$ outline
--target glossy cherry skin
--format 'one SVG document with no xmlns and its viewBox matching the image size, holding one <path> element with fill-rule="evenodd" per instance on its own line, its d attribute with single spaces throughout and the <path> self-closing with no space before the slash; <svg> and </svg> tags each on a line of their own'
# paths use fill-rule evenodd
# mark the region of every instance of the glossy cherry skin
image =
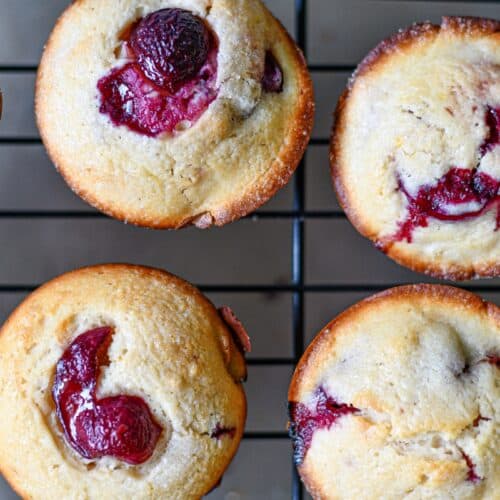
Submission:
<svg viewBox="0 0 500 500">
<path fill-rule="evenodd" d="M 121 37 L 122 45 L 120 52 L 126 57 L 126 63 L 113 69 L 97 82 L 100 100 L 100 113 L 108 115 L 115 126 L 124 126 L 137 133 L 150 137 L 181 132 L 191 127 L 217 97 L 218 42 L 205 21 L 188 11 L 175 8 L 167 8 L 152 13 L 137 21 L 124 30 Z M 280 93 L 283 89 L 283 72 L 272 52 L 268 50 L 265 55 L 264 73 L 262 79 L 263 91 L 271 93 Z"/>
<path fill-rule="evenodd" d="M 210 34 L 205 24 L 200 18 L 185 10 L 172 8 L 157 11 L 150 14 L 139 21 L 130 34 L 129 45 L 136 57 L 138 63 L 146 77 L 158 86 L 165 88 L 171 93 L 175 93 L 182 84 L 195 77 L 207 59 L 210 48 Z"/>
</svg>

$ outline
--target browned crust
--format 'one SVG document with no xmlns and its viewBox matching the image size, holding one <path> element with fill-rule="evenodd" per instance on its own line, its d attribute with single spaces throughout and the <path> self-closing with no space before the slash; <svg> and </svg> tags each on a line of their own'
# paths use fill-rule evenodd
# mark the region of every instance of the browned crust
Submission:
<svg viewBox="0 0 500 500">
<path fill-rule="evenodd" d="M 340 328 L 354 321 L 359 314 L 366 310 L 376 307 L 385 302 L 397 302 L 408 301 L 415 302 L 425 297 L 434 303 L 441 303 L 443 307 L 453 306 L 468 310 L 469 314 L 484 315 L 490 318 L 498 327 L 500 335 L 500 307 L 486 301 L 475 294 L 462 289 L 450 286 L 427 284 L 415 284 L 391 288 L 367 298 L 355 304 L 340 314 L 326 325 L 316 336 L 310 344 L 301 358 L 295 370 L 289 387 L 288 398 L 289 402 L 298 402 L 302 381 L 307 378 L 309 366 L 314 366 L 316 355 L 324 349 L 330 350 L 334 349 L 335 336 Z M 320 486 L 316 483 L 313 475 L 307 473 L 302 463 L 298 468 L 302 480 L 310 492 L 320 492 Z"/>
<path fill-rule="evenodd" d="M 23 316 L 25 305 L 46 290 L 49 289 L 55 285 L 74 278 L 76 276 L 88 274 L 101 274 L 108 273 L 118 275 L 124 272 L 132 271 L 143 277 L 150 277 L 158 279 L 169 284 L 175 284 L 184 294 L 193 296 L 199 304 L 203 306 L 207 313 L 214 317 L 218 318 L 225 331 L 227 340 L 227 345 L 231 345 L 234 341 L 228 326 L 223 320 L 214 304 L 197 288 L 193 285 L 185 280 L 164 270 L 152 267 L 133 264 L 117 263 L 110 263 L 108 264 L 101 264 L 84 267 L 65 273 L 50 280 L 42 285 L 34 291 L 18 305 L 0 329 L 0 338 L 5 330 L 7 330 L 11 323 L 16 323 L 18 316 Z M 222 350 L 227 359 L 231 351 L 225 344 L 221 343 Z"/>
<path fill-rule="evenodd" d="M 369 222 L 361 216 L 356 207 L 351 201 L 349 195 L 349 187 L 345 182 L 343 174 L 345 167 L 342 163 L 342 155 L 343 151 L 342 142 L 347 125 L 347 110 L 350 97 L 357 78 L 374 71 L 385 63 L 394 53 L 411 49 L 414 44 L 431 40 L 443 31 L 462 36 L 497 35 L 500 31 L 500 21 L 491 19 L 472 17 L 443 17 L 440 26 L 427 23 L 415 24 L 395 34 L 379 43 L 363 60 L 354 72 L 338 102 L 334 115 L 334 121 L 330 141 L 330 170 L 333 186 L 340 204 L 350 221 L 361 234 L 372 241 L 380 249 L 398 263 L 415 271 L 438 278 L 459 281 L 485 277 L 500 277 L 500 263 L 492 262 L 477 266 L 471 266 L 447 265 L 445 269 L 434 262 L 418 260 L 402 251 L 397 249 L 397 245 L 389 244 L 379 239 L 378 234 L 369 226 Z"/>
<path fill-rule="evenodd" d="M 400 30 L 386 39 L 382 41 L 373 49 L 368 54 L 358 66 L 349 82 L 349 88 L 351 88 L 356 78 L 364 74 L 369 72 L 382 63 L 394 53 L 409 48 L 416 42 L 422 43 L 427 39 L 432 39 L 442 31 L 458 35 L 471 37 L 497 33 L 500 31 L 500 21 L 485 18 L 473 17 L 444 16 L 440 25 L 435 25 L 428 22 L 419 23 L 415 23 L 405 29 Z"/>
<path fill-rule="evenodd" d="M 248 413 L 248 404 L 245 395 L 240 383 L 240 389 L 243 396 L 242 400 L 244 405 L 241 413 L 242 417 L 237 428 L 237 432 L 233 440 L 234 444 L 232 452 L 223 468 L 222 469 L 219 475 L 215 477 L 212 484 L 206 490 L 201 497 L 204 497 L 210 493 L 218 488 L 223 479 L 224 475 L 237 453 L 241 444 L 242 438 L 243 438 L 244 430 Z"/>
<path fill-rule="evenodd" d="M 309 142 L 313 127 L 314 107 L 313 84 L 303 54 L 281 23 L 277 20 L 267 8 L 263 7 L 270 20 L 275 23 L 280 42 L 284 44 L 295 65 L 299 81 L 299 96 L 294 115 L 291 121 L 288 136 L 283 138 L 283 145 L 277 158 L 272 161 L 267 172 L 238 199 L 216 209 L 211 213 L 206 212 L 183 218 L 166 216 L 160 220 L 145 213 L 132 217 L 119 207 L 109 205 L 96 198 L 92 192 L 81 187 L 65 166 L 64 160 L 56 153 L 44 131 L 44 122 L 40 108 L 40 82 L 46 54 L 54 41 L 55 34 L 67 16 L 75 1 L 63 13 L 58 20 L 47 42 L 38 71 L 35 87 L 35 111 L 37 123 L 43 143 L 56 168 L 70 188 L 81 198 L 96 209 L 111 217 L 136 226 L 158 229 L 178 229 L 192 225 L 202 228 L 207 228 L 213 225 L 221 226 L 239 219 L 254 211 L 264 204 L 287 184 L 301 161 Z"/>
<path fill-rule="evenodd" d="M 434 38 L 440 32 L 440 27 L 427 22 L 422 23 L 416 23 L 405 29 L 401 30 L 382 41 L 372 50 L 368 54 L 358 66 L 349 82 L 349 89 L 353 85 L 355 78 L 359 77 L 371 71 L 376 66 L 380 64 L 394 53 L 398 51 L 406 49 L 410 47 L 417 41 Z"/>
<path fill-rule="evenodd" d="M 452 281 L 462 281 L 485 278 L 494 278 L 500 276 L 500 263 L 491 262 L 487 262 L 481 265 L 477 265 L 465 267 L 457 264 L 453 265 L 448 264 L 445 266 L 441 266 L 435 263 L 417 259 L 412 255 L 405 253 L 402 249 L 398 249 L 396 245 L 392 244 L 385 246 L 383 242 L 375 240 L 375 245 L 396 262 L 417 272 L 441 279 Z"/>
<path fill-rule="evenodd" d="M 223 341 L 220 342 L 229 369 L 233 361 L 244 364 L 238 370 L 246 372 L 246 364 L 243 356 L 236 356 L 234 361 L 230 358 L 239 351 L 233 341 L 231 333 L 211 301 L 196 287 L 181 278 L 166 271 L 151 267 L 132 264 L 110 263 L 90 266 L 71 271 L 57 277 L 45 283 L 33 292 L 18 305 L 0 329 L 0 336 L 23 316 L 26 305 L 43 292 L 55 285 L 81 274 L 108 273 L 118 274 L 125 271 L 133 271 L 143 276 L 150 276 L 170 284 L 174 283 L 182 292 L 195 298 L 197 302 L 205 308 L 208 314 L 220 318 L 220 322 L 226 332 L 227 347 Z M 241 409 L 241 417 L 233 443 L 233 451 L 220 472 L 214 479 L 212 484 L 206 490 L 205 495 L 215 488 L 236 454 L 242 439 L 247 416 L 247 399 L 240 380 L 234 379 L 240 393 L 243 405 Z M 30 498 L 18 482 L 17 478 L 0 463 L 0 472 L 18 496 L 26 500 Z"/>
</svg>

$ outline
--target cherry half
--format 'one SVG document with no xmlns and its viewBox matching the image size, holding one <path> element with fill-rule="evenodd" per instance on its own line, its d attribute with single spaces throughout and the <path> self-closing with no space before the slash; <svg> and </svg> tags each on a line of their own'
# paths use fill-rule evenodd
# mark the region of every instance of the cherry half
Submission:
<svg viewBox="0 0 500 500">
<path fill-rule="evenodd" d="M 139 65 L 147 78 L 160 87 L 164 87 L 174 94 L 181 84 L 195 77 L 207 59 L 210 45 L 210 35 L 205 24 L 201 19 L 182 9 L 164 9 L 152 13 L 143 18 L 131 32 L 129 43 L 130 47 L 135 54 Z"/>
<path fill-rule="evenodd" d="M 216 37 L 202 19 L 186 10 L 175 8 L 167 8 L 152 13 L 137 21 L 124 30 L 121 37 L 122 45 L 121 52 L 125 57 L 125 63 L 114 68 L 97 82 L 97 86 L 100 96 L 100 112 L 109 116 L 115 126 L 125 125 L 132 131 L 151 137 L 166 133 L 180 132 L 192 126 L 217 97 L 218 45 Z M 265 67 L 262 79 L 263 91 L 277 93 L 283 91 L 283 72 L 272 52 L 267 51 L 265 57 Z"/>
<path fill-rule="evenodd" d="M 105 456 L 111 456 L 132 465 L 142 464 L 151 457 L 163 429 L 155 420 L 147 404 L 140 397 L 120 395 L 98 399 L 96 392 L 100 373 L 100 367 L 108 363 L 107 354 L 113 335 L 113 329 L 109 327 L 101 327 L 79 335 L 65 351 L 57 364 L 52 393 L 58 418 L 68 442 L 77 453 L 86 459 L 96 459 Z"/>
<path fill-rule="evenodd" d="M 427 227 L 429 218 L 445 221 L 460 221 L 480 216 L 492 207 L 497 207 L 496 229 L 500 228 L 500 181 L 487 174 L 474 169 L 468 169 L 453 167 L 433 185 L 422 185 L 414 196 L 410 195 L 402 180 L 398 177 L 398 188 L 407 198 L 408 203 L 406 219 L 399 223 L 399 229 L 392 239 L 396 241 L 403 241 L 412 242 L 413 231 L 418 227 Z M 481 158 L 500 144 L 500 108 L 494 108 L 487 106 L 485 119 L 488 129 L 488 134 L 479 150 Z"/>
<path fill-rule="evenodd" d="M 313 436 L 316 430 L 321 429 L 330 429 L 338 419 L 346 415 L 357 413 L 360 410 L 349 404 L 339 403 L 329 396 L 321 386 L 314 394 L 314 406 L 312 408 L 302 403 L 290 402 L 289 405 L 290 421 L 289 432 L 293 442 L 295 464 L 300 465 L 303 461 L 305 456 L 312 442 Z"/>
<path fill-rule="evenodd" d="M 113 69 L 98 81 L 97 87 L 101 98 L 100 112 L 109 116 L 115 126 L 124 125 L 136 132 L 151 137 L 164 133 L 170 133 L 188 128 L 200 117 L 217 95 L 216 81 L 217 77 L 217 41 L 203 20 L 189 12 L 181 9 L 163 9 L 148 15 L 137 22 L 124 32 L 123 42 L 127 63 Z"/>
</svg>

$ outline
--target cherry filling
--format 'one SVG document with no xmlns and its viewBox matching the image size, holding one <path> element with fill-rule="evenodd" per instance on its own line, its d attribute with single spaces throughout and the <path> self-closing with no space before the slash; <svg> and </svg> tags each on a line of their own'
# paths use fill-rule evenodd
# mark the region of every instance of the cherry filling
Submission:
<svg viewBox="0 0 500 500">
<path fill-rule="evenodd" d="M 107 363 L 107 352 L 111 343 L 113 332 L 111 327 L 102 327 L 84 333 L 77 337 L 64 353 L 57 364 L 55 378 L 52 389 L 52 395 L 55 403 L 58 418 L 68 442 L 74 450 L 86 459 L 95 459 L 105 456 L 113 456 L 120 460 L 133 465 L 141 464 L 151 457 L 162 431 L 161 427 L 157 424 L 146 403 L 140 397 L 120 395 L 98 399 L 96 392 L 101 366 Z"/>
<path fill-rule="evenodd" d="M 324 389 L 321 387 L 314 393 L 314 408 L 301 403 L 289 402 L 290 423 L 289 432 L 293 441 L 294 449 L 294 460 L 297 465 L 301 464 L 312 442 L 314 432 L 319 429 L 329 429 L 337 420 L 343 416 L 359 412 L 360 410 L 351 405 L 336 402 L 334 399 L 327 395 Z"/>
<path fill-rule="evenodd" d="M 406 219 L 399 223 L 399 229 L 393 237 L 394 241 L 403 241 L 412 242 L 413 231 L 419 227 L 427 227 L 429 218 L 445 221 L 458 221 L 473 218 L 481 215 L 494 206 L 497 208 L 497 220 L 496 229 L 500 228 L 500 198 L 499 193 L 500 181 L 485 173 L 475 170 L 453 167 L 433 185 L 422 185 L 415 196 L 411 196 L 399 177 L 397 186 L 407 199 L 408 203 Z M 489 131 L 488 136 L 480 148 L 481 156 L 494 149 L 500 142 L 499 136 L 500 126 L 500 108 L 495 109 L 488 107 L 486 115 L 486 120 Z"/>
<path fill-rule="evenodd" d="M 187 11 L 180 9 L 163 9 L 148 15 L 133 25 L 124 33 L 122 50 L 129 62 L 122 66 L 114 68 L 107 75 L 100 79 L 97 85 L 101 99 L 100 112 L 108 115 L 115 126 L 124 125 L 136 132 L 152 137 L 165 133 L 170 133 L 188 128 L 197 121 L 217 95 L 216 81 L 217 77 L 217 41 L 204 21 Z"/>
<path fill-rule="evenodd" d="M 427 227 L 429 218 L 445 221 L 459 221 L 478 216 L 482 214 L 494 205 L 498 205 L 500 198 L 498 194 L 500 182 L 487 174 L 475 170 L 456 168 L 452 168 L 434 185 L 425 185 L 421 187 L 415 196 L 411 196 L 400 179 L 399 188 L 408 199 L 407 216 L 404 222 L 400 223 L 400 227 L 394 238 L 398 241 L 405 240 L 411 243 L 413 231 L 418 227 Z M 500 224 L 500 212 L 497 211 L 497 228 Z"/>
</svg>

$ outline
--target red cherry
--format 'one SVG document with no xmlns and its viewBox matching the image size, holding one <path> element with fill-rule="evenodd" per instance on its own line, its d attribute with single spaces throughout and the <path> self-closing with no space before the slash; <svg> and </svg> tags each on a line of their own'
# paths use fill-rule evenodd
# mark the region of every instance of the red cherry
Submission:
<svg viewBox="0 0 500 500">
<path fill-rule="evenodd" d="M 57 364 L 55 378 L 52 389 L 52 394 L 56 407 L 57 415 L 67 441 L 76 452 L 86 459 L 94 459 L 106 456 L 112 456 L 132 465 L 138 465 L 148 460 L 152 455 L 161 433 L 162 429 L 156 422 L 146 403 L 139 397 L 121 395 L 98 399 L 96 394 L 100 368 L 107 360 L 107 352 L 111 342 L 113 332 L 110 327 L 102 327 L 87 332 L 77 337 L 64 353 Z"/>
<path fill-rule="evenodd" d="M 183 130 L 192 126 L 215 99 L 218 91 L 216 87 L 217 71 L 217 46 L 215 38 L 202 21 L 188 12 L 178 9 L 167 9 L 153 13 L 133 25 L 121 36 L 126 48 L 127 57 L 131 62 L 111 70 L 107 75 L 100 79 L 97 85 L 101 99 L 100 112 L 109 116 L 113 124 L 117 126 L 125 125 L 132 131 L 151 137 Z M 166 37 L 163 42 L 158 37 Z M 190 49 L 194 53 L 188 57 Z"/>
<path fill-rule="evenodd" d="M 143 18 L 135 27 L 130 34 L 129 44 L 145 76 L 157 85 L 166 88 L 173 94 L 180 85 L 195 77 L 206 61 L 209 52 L 210 42 L 210 34 L 205 24 L 200 18 L 185 10 L 179 9 L 164 9 L 152 13 Z"/>
</svg>

